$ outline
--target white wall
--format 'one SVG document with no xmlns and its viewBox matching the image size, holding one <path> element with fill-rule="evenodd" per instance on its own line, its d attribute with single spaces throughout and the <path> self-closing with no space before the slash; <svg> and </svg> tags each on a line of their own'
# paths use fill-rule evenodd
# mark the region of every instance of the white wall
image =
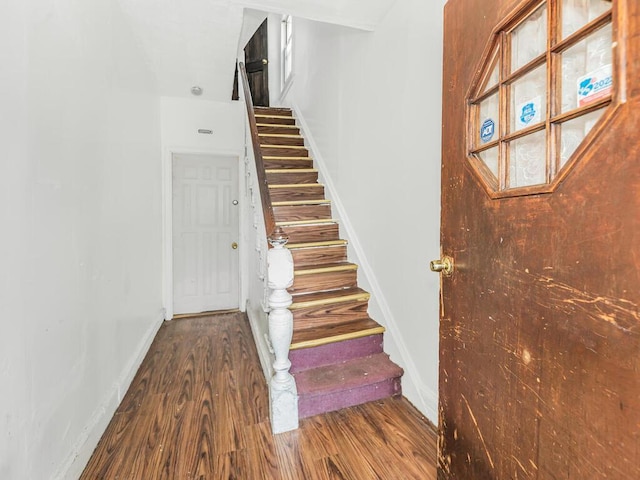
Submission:
<svg viewBox="0 0 640 480">
<path fill-rule="evenodd" d="M 86 2 L 82 0 L 9 0 L 3 3 L 0 27 L 0 143 L 3 149 L 0 164 L 0 310 L 2 326 L 0 345 L 0 478 L 15 480 L 77 478 L 104 429 L 162 320 L 161 285 L 161 241 L 159 101 L 154 92 L 154 78 L 150 75 L 115 2 Z"/>
<path fill-rule="evenodd" d="M 268 14 L 268 55 L 270 64 L 268 73 L 269 77 L 269 89 L 270 105 L 275 106 L 279 105 L 281 95 L 282 69 L 280 61 L 281 53 L 281 40 L 282 22 L 283 16 L 278 14 Z"/>
<path fill-rule="evenodd" d="M 164 304 L 167 308 L 167 318 L 171 318 L 173 313 L 172 258 L 171 177 L 171 161 L 173 153 L 198 153 L 232 155 L 238 157 L 240 197 L 244 195 L 244 123 L 246 115 L 244 103 L 240 101 L 217 102 L 205 100 L 199 97 L 186 98 L 180 97 L 161 97 L 161 122 L 163 181 L 163 292 Z M 246 278 L 242 275 L 246 268 L 247 251 L 241 243 L 240 248 L 241 282 L 240 304 L 243 309 L 247 292 Z M 197 133 L 199 129 L 211 130 L 212 134 Z M 244 225 L 241 221 L 240 238 L 244 237 Z"/>
<path fill-rule="evenodd" d="M 176 97 L 161 97 L 162 127 L 162 143 L 164 151 L 171 148 L 183 148 L 189 150 L 244 153 L 244 119 L 246 115 L 244 103 L 240 101 L 219 102 L 206 100 L 195 96 L 190 98 Z M 198 133 L 198 129 L 208 129 L 213 131 L 211 135 Z"/>
<path fill-rule="evenodd" d="M 343 220 L 352 231 L 360 261 L 365 264 L 358 279 L 375 294 L 370 310 L 373 317 L 387 326 L 386 345 L 393 358 L 405 368 L 404 390 L 409 399 L 433 421 L 437 421 L 438 334 L 438 276 L 429 272 L 428 261 L 439 256 L 439 241 L 442 9 L 444 1 L 408 0 L 396 3 L 374 32 L 365 32 L 294 18 L 294 83 L 287 99 L 300 114 L 317 149 L 315 153 L 325 164 L 324 179 L 334 187 L 334 201 L 347 212 Z"/>
<path fill-rule="evenodd" d="M 250 40 L 256 31 L 261 25 L 268 15 L 266 12 L 247 8 L 243 10 L 243 21 L 238 43 L 237 55 L 236 55 L 239 61 L 244 61 L 244 49 L 246 45 Z M 269 38 L 271 33 L 269 32 Z"/>
</svg>

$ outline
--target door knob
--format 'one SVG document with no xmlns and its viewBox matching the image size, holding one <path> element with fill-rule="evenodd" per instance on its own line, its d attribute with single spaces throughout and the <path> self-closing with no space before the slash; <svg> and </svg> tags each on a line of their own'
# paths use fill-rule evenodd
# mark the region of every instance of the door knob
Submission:
<svg viewBox="0 0 640 480">
<path fill-rule="evenodd" d="M 238 248 L 238 246 L 237 242 L 233 242 L 231 245 L 232 249 L 234 249 L 234 250 Z"/>
<path fill-rule="evenodd" d="M 238 205 L 239 201 L 238 203 L 238 200 L 233 200 L 232 203 L 234 206 Z"/>
<path fill-rule="evenodd" d="M 441 273 L 445 276 L 452 276 L 454 269 L 454 263 L 451 257 L 446 256 L 441 259 L 430 261 L 430 267 L 431 271 Z"/>
<path fill-rule="evenodd" d="M 265 58 L 264 57 L 261 61 L 263 65 L 267 65 L 268 64 L 268 60 Z"/>
</svg>

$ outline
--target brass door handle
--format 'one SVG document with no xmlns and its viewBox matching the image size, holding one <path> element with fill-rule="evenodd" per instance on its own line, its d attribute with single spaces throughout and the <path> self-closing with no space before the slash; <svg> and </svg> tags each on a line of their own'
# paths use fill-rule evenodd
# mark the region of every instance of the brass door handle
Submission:
<svg viewBox="0 0 640 480">
<path fill-rule="evenodd" d="M 431 271 L 441 273 L 445 276 L 452 276 L 454 269 L 454 260 L 450 257 L 446 256 L 441 259 L 430 261 L 430 267 Z"/>
<path fill-rule="evenodd" d="M 238 244 L 237 242 L 233 242 L 231 245 L 232 249 L 234 249 L 234 250 L 238 248 Z"/>
<path fill-rule="evenodd" d="M 264 57 L 261 61 L 263 65 L 267 65 L 268 64 L 268 60 L 265 58 Z"/>
</svg>

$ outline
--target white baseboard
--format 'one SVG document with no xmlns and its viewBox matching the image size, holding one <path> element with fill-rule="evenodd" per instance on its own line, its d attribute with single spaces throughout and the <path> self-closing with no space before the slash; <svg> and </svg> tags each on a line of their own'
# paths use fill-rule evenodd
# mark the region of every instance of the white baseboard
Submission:
<svg viewBox="0 0 640 480">
<path fill-rule="evenodd" d="M 425 400 L 426 404 L 426 409 L 421 413 L 424 413 L 426 417 L 430 419 L 434 425 L 438 426 L 438 401 L 439 403 L 438 393 L 427 387 L 422 384 L 421 393 L 421 397 Z"/>
<path fill-rule="evenodd" d="M 327 169 L 326 164 L 309 128 L 295 101 L 291 106 L 308 148 L 318 170 L 328 198 L 332 200 L 333 215 L 340 223 L 342 234 L 349 242 L 349 253 L 354 255 L 354 260 L 359 266 L 359 276 L 371 293 L 370 308 L 378 312 L 383 318 L 375 317 L 386 329 L 391 341 L 395 346 L 400 359 L 395 359 L 405 371 L 403 383 L 408 381 L 411 385 L 403 385 L 403 391 L 409 400 L 426 416 L 432 421 L 437 422 L 437 393 L 426 387 L 420 379 L 417 368 L 407 348 L 397 323 L 388 304 L 374 272 L 366 256 L 353 226 Z"/>
<path fill-rule="evenodd" d="M 123 397 L 130 385 L 150 347 L 159 329 L 165 320 L 165 312 L 163 308 L 155 318 L 140 342 L 136 351 L 109 392 L 107 399 L 97 408 L 85 426 L 84 430 L 75 443 L 70 453 L 53 476 L 52 480 L 69 480 L 79 478 L 87 464 L 94 450 L 112 418 Z"/>
<path fill-rule="evenodd" d="M 262 307 L 253 305 L 249 302 L 246 311 L 250 324 L 261 365 L 266 381 L 270 380 L 274 372 L 273 367 L 274 357 L 266 338 L 268 330 L 266 327 L 268 321 L 267 316 Z"/>
</svg>

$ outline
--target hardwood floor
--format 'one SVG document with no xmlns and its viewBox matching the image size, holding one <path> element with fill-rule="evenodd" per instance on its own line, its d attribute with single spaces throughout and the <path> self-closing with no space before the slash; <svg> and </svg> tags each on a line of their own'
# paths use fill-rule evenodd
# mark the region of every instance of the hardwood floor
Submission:
<svg viewBox="0 0 640 480">
<path fill-rule="evenodd" d="M 132 384 L 91 458 L 81 478 L 85 480 L 104 479 L 135 480 L 220 479 L 289 479 L 293 480 L 326 479 L 364 480 L 373 479 L 408 479 L 435 480 L 436 436 L 433 428 L 406 399 L 388 399 L 302 420 L 299 430 L 273 436 L 270 430 L 268 410 L 268 392 L 246 317 L 241 312 L 174 320 L 163 325 Z"/>
</svg>

